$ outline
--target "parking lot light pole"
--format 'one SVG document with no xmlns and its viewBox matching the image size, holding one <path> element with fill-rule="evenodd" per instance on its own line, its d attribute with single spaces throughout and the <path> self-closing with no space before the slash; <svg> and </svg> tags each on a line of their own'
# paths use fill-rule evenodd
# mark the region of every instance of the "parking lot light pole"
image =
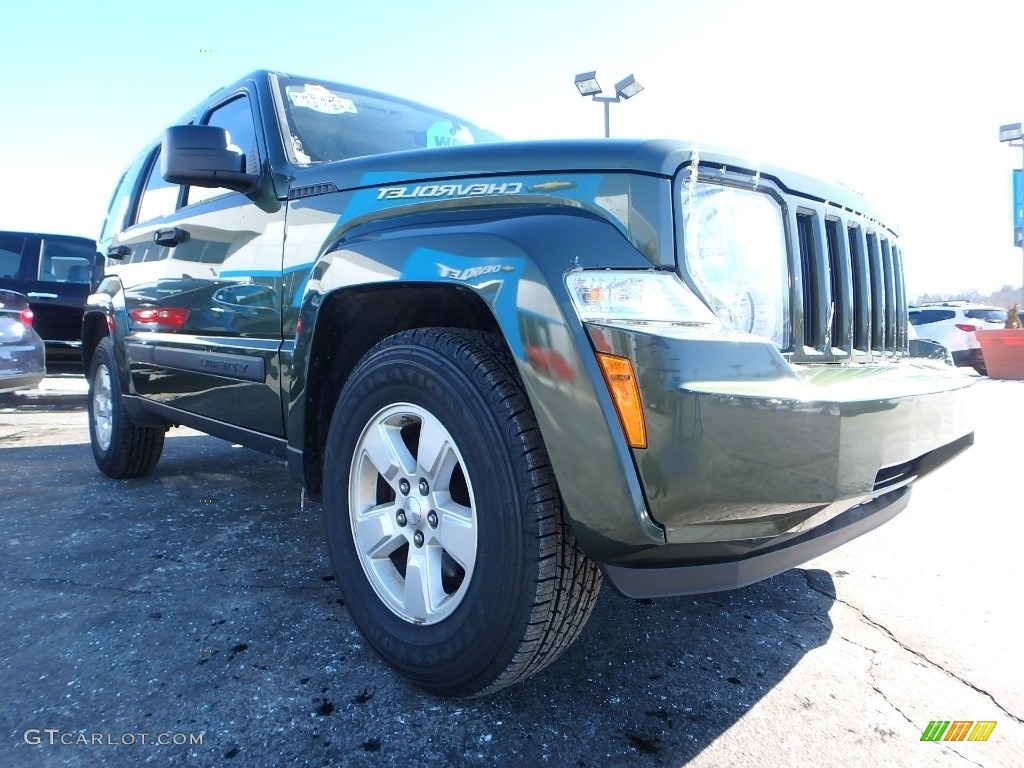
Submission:
<svg viewBox="0 0 1024 768">
<path fill-rule="evenodd" d="M 1000 142 L 1005 142 L 1013 146 L 1019 146 L 1024 148 L 1024 132 L 1021 122 L 1000 126 L 999 133 Z M 1024 215 L 1024 160 L 1022 160 L 1020 192 L 1020 197 L 1014 200 L 1014 217 L 1016 222 L 1018 209 Z M 1022 273 L 1021 300 L 1018 304 L 1019 309 L 1024 310 L 1024 271 Z M 1021 238 L 1022 262 L 1024 262 L 1024 225 L 1021 229 Z"/>
<path fill-rule="evenodd" d="M 610 138 L 610 104 L 631 98 L 645 89 L 635 79 L 632 73 L 615 85 L 615 96 L 602 96 L 602 89 L 596 78 L 596 70 L 576 75 L 575 84 L 581 95 L 585 97 L 590 96 L 592 100 L 604 104 L 604 138 Z"/>
</svg>

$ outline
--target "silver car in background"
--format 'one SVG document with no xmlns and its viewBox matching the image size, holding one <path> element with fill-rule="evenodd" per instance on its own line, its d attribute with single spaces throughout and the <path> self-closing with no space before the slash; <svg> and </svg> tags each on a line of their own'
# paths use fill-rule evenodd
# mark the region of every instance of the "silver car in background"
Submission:
<svg viewBox="0 0 1024 768">
<path fill-rule="evenodd" d="M 26 297 L 14 291 L 0 290 L 0 396 L 16 390 L 36 387 L 45 375 L 45 357 L 44 342 L 32 326 L 34 314 Z"/>
</svg>

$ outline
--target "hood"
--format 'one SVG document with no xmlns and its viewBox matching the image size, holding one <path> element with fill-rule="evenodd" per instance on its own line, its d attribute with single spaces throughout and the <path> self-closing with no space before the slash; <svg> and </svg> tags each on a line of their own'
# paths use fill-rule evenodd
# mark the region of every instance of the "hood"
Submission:
<svg viewBox="0 0 1024 768">
<path fill-rule="evenodd" d="M 340 191 L 387 185 L 511 174 L 587 172 L 609 173 L 631 172 L 670 179 L 696 159 L 703 166 L 725 169 L 771 180 L 786 192 L 821 202 L 828 201 L 876 220 L 886 220 L 862 195 L 848 188 L 777 166 L 754 163 L 740 154 L 716 147 L 672 140 L 597 139 L 579 140 L 514 141 L 414 150 L 355 158 L 297 168 L 290 185 L 304 187 L 333 183 Z"/>
</svg>

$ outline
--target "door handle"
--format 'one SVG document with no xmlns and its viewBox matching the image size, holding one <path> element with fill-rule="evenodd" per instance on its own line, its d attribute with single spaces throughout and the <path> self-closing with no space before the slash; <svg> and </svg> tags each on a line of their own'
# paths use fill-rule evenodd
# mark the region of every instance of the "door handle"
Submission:
<svg viewBox="0 0 1024 768">
<path fill-rule="evenodd" d="M 132 252 L 130 248 L 124 245 L 111 245 L 107 251 L 106 257 L 117 260 L 121 260 L 126 258 L 131 255 Z"/>
<path fill-rule="evenodd" d="M 169 247 L 173 247 L 189 240 L 190 236 L 189 231 L 176 227 L 171 229 L 165 229 L 157 230 L 154 235 L 154 241 L 157 245 Z"/>
<path fill-rule="evenodd" d="M 57 299 L 58 295 L 53 293 L 37 292 L 29 292 L 25 295 L 30 298 L 41 299 Z"/>
</svg>

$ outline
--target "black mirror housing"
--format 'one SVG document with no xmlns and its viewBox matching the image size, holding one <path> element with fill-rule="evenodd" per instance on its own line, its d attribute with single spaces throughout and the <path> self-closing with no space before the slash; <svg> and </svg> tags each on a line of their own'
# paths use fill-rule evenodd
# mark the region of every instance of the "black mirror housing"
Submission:
<svg viewBox="0 0 1024 768">
<path fill-rule="evenodd" d="M 229 148 L 229 133 L 223 128 L 205 125 L 184 125 L 169 127 L 163 134 L 161 149 L 161 173 L 164 179 L 171 183 L 211 188 L 219 187 L 242 192 L 252 191 L 258 186 L 259 176 L 246 173 L 246 156 Z"/>
<path fill-rule="evenodd" d="M 93 264 L 92 267 L 90 284 L 93 290 L 101 282 L 104 275 L 105 267 L 105 258 L 101 252 L 97 251 L 94 254 Z"/>
</svg>

